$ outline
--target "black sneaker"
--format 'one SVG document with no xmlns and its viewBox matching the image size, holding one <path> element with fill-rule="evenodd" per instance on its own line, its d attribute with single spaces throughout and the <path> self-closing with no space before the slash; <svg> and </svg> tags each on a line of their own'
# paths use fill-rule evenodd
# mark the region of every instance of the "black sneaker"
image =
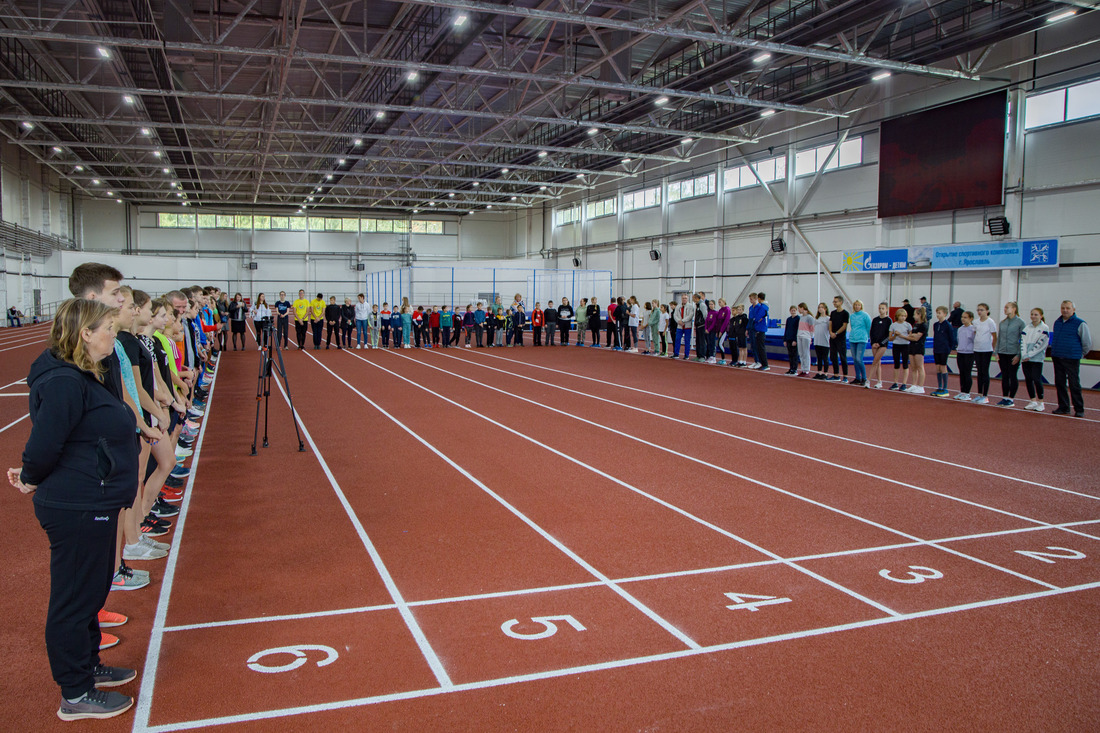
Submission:
<svg viewBox="0 0 1100 733">
<path fill-rule="evenodd" d="M 170 477 L 165 480 L 164 487 L 171 489 L 181 489 L 185 487 L 186 483 L 185 481 L 177 477 Z"/>
<path fill-rule="evenodd" d="M 157 517 L 167 517 L 179 514 L 179 508 L 169 503 L 162 498 L 158 497 L 153 506 L 151 512 L 153 514 Z"/>
<path fill-rule="evenodd" d="M 114 687 L 123 685 L 135 679 L 137 675 L 136 670 L 102 665 L 97 665 L 93 671 L 96 687 Z"/>
<path fill-rule="evenodd" d="M 116 692 L 92 689 L 76 702 L 70 702 L 63 698 L 57 713 L 59 718 L 66 721 L 86 719 L 104 719 L 114 717 L 128 710 L 133 704 L 133 698 Z"/>
<path fill-rule="evenodd" d="M 164 529 L 168 529 L 172 527 L 172 522 L 166 519 L 162 519 L 156 516 L 151 512 L 147 515 L 146 520 L 153 522 L 157 526 Z"/>
<path fill-rule="evenodd" d="M 153 520 L 146 518 L 141 524 L 140 529 L 141 533 L 150 537 L 155 537 L 162 536 L 168 533 L 168 529 L 159 525 Z"/>
<path fill-rule="evenodd" d="M 177 442 L 177 446 L 185 449 L 189 449 L 193 446 L 193 441 L 191 441 L 181 438 Z"/>
</svg>

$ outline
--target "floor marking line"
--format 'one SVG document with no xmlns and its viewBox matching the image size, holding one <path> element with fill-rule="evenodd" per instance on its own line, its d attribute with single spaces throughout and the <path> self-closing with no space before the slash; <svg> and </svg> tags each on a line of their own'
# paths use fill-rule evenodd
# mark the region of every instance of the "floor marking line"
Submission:
<svg viewBox="0 0 1100 733">
<path fill-rule="evenodd" d="M 23 378 L 3 386 L 4 387 L 0 387 L 0 390 L 9 388 L 10 387 L 21 384 L 25 384 L 26 378 Z"/>
<path fill-rule="evenodd" d="M 24 348 L 28 346 L 33 346 L 37 344 L 43 344 L 47 343 L 47 339 L 37 339 L 39 340 L 30 341 L 13 346 L 10 346 L 6 348 L 0 348 L 0 353 L 18 349 Z"/>
<path fill-rule="evenodd" d="M 11 428 L 20 422 L 30 417 L 29 411 L 28 413 L 19 418 L 18 418 L 2 428 L 0 428 L 0 433 L 4 432 Z"/>
<path fill-rule="evenodd" d="M 598 475 L 712 530 L 776 560 L 782 560 L 781 556 L 670 503 L 622 480 L 537 441 L 518 431 L 422 386 L 398 374 L 356 355 L 352 356 L 436 396 L 447 402 L 568 461 L 588 471 Z M 810 570 L 792 563 L 784 563 L 792 568 L 863 602 L 885 613 L 893 615 L 898 613 L 890 608 L 841 585 Z M 401 358 L 416 362 L 416 360 L 396 354 Z M 437 367 L 425 364 L 430 368 L 445 372 Z M 591 421 L 577 418 L 583 422 L 594 425 Z M 524 398 L 519 398 L 534 404 L 540 404 Z M 555 409 L 539 405 L 556 412 L 562 412 Z M 469 381 L 473 381 L 459 375 L 453 375 Z M 489 389 L 496 389 L 487 385 L 482 385 Z"/>
<path fill-rule="evenodd" d="M 194 447 L 192 459 L 192 469 L 188 477 L 173 536 L 172 548 L 164 572 L 149 641 L 145 662 L 141 672 L 141 682 L 135 705 L 135 714 L 132 732 L 143 733 L 149 729 L 149 722 L 167 613 L 182 543 L 183 535 L 194 485 L 200 465 L 200 458 L 214 400 L 217 375 L 216 367 L 213 376 L 209 383 L 203 419 Z"/>
<path fill-rule="evenodd" d="M 633 596 L 614 584 L 610 578 L 585 560 L 470 473 L 421 436 L 416 433 L 310 354 L 306 354 L 334 377 L 434 453 L 560 551 L 595 577 L 601 580 L 604 585 L 628 602 L 686 646 L 693 649 L 698 648 L 699 644 Z M 376 367 L 387 372 L 383 367 Z M 439 395 L 435 396 L 446 399 Z"/>
<path fill-rule="evenodd" d="M 1042 531 L 1046 531 L 1051 528 L 1038 526 L 1020 528 L 944 538 L 926 542 L 909 542 L 783 558 L 787 561 L 798 563 L 813 560 L 849 556 L 922 546 L 927 544 L 979 539 Z M 180 631 L 262 623 L 273 621 L 296 620 L 362 613 L 378 610 L 392 610 L 396 607 L 392 604 L 381 605 L 238 619 L 166 627 L 165 632 Z M 598 580 L 589 582 L 527 588 L 414 601 L 408 601 L 410 607 L 428 606 L 596 587 L 600 587 L 604 584 Z M 717 573 L 783 564 L 782 560 L 769 559 L 756 561 L 618 578 L 612 579 L 615 583 L 622 584 Z M 1061 525 L 1055 525 L 1053 529 L 1065 529 L 1069 526 L 1094 523 L 1100 520 L 1081 520 Z"/>
<path fill-rule="evenodd" d="M 980 559 L 972 557 L 953 549 L 932 544 L 920 537 L 890 527 L 881 523 L 870 520 L 821 502 L 816 501 L 792 492 L 785 490 L 761 480 L 754 479 L 729 469 L 711 464 L 703 460 L 684 453 L 678 453 L 658 443 L 653 444 L 627 433 L 625 437 L 653 448 L 716 470 L 754 483 L 770 490 L 779 492 L 805 502 L 819 506 L 828 510 L 857 520 L 911 540 L 918 541 L 945 552 L 959 556 L 977 563 L 982 564 L 1039 585 L 1050 588 L 1055 588 L 1056 586 Z M 621 437 L 625 435 L 609 427 L 541 403 L 477 381 L 453 372 L 448 372 L 431 364 L 397 354 L 397 356 L 422 365 L 435 370 L 444 372 L 450 375 L 470 382 L 483 388 L 498 392 L 514 399 L 520 400 L 585 423 L 613 433 Z M 796 565 L 791 564 L 791 566 L 809 574 L 813 573 L 809 570 Z M 1011 515 L 1018 519 L 1039 523 L 1038 520 L 1030 520 L 1025 517 Z M 548 450 L 554 450 L 546 446 L 538 443 L 524 436 L 528 440 Z M 553 451 L 564 457 L 581 465 L 583 464 L 559 452 Z M 462 407 L 486 420 L 492 420 L 476 412 Z M 856 597 L 863 598 L 852 591 L 845 590 Z M 856 469 L 849 469 L 865 475 L 872 476 Z M 821 459 L 813 459 L 823 463 L 830 463 Z M 685 422 L 674 418 L 668 418 L 677 422 Z M 775 557 L 779 556 L 773 553 L 765 553 Z M 814 575 L 825 582 L 825 579 L 815 574 Z M 837 584 L 838 589 L 844 587 Z M 875 603 L 869 599 L 865 599 L 869 602 Z M 623 486 L 630 486 L 624 482 Z M 910 487 L 920 490 L 919 487 Z M 880 607 L 885 609 L 885 605 Z M 845 468 L 838 465 L 839 468 Z"/>
<path fill-rule="evenodd" d="M 0 397 L 29 397 L 31 393 L 5 393 L 0 395 Z"/>
<path fill-rule="evenodd" d="M 275 383 L 302 430 L 303 435 L 309 444 L 371 559 L 384 584 L 394 601 L 397 609 L 440 685 L 444 689 L 450 689 L 453 684 L 441 661 L 419 625 L 389 572 L 379 553 L 353 509 L 304 423 L 304 418 L 293 408 L 281 382 L 275 378 Z"/>
<path fill-rule="evenodd" d="M 711 654 L 792 640 L 809 638 L 847 631 L 1004 605 L 1100 588 L 1100 581 L 1075 586 L 1004 597 L 898 615 L 708 646 L 695 649 L 655 654 L 467 683 L 457 684 L 449 690 L 434 688 L 378 695 L 338 701 L 217 717 L 159 725 L 149 729 L 150 733 L 164 733 L 237 723 L 243 723 L 322 712 L 347 709 L 395 701 L 425 698 L 447 693 L 472 691 L 588 673 Z"/>
<path fill-rule="evenodd" d="M 1016 519 L 1046 525 L 1050 523 L 960 497 L 954 496 L 908 483 L 900 480 L 878 475 L 856 468 L 778 446 L 775 446 L 714 428 L 652 411 L 640 407 L 579 391 L 479 363 L 473 360 L 440 354 L 441 358 L 451 359 L 501 373 L 546 387 L 552 387 L 581 397 L 606 403 L 715 434 L 762 448 L 783 453 L 787 455 L 858 474 L 862 476 L 940 497 L 945 499 L 1001 514 Z M 1100 498 L 1068 490 L 1058 490 L 1094 499 Z"/>
<path fill-rule="evenodd" d="M 625 385 L 610 383 L 605 380 L 487 353 L 479 352 L 477 357 L 497 359 L 514 364 L 521 364 L 526 366 L 647 395 L 770 424 L 779 427 L 804 432 L 861 446 L 921 459 L 958 469 L 962 469 L 1043 488 L 1075 494 L 1094 499 L 1100 499 L 1100 497 L 1081 493 L 1055 486 L 971 466 L 959 465 L 930 456 L 912 455 L 898 449 L 833 434 L 811 428 L 775 420 L 751 414 L 663 394 Z M 462 359 L 474 363 L 474 359 Z"/>
</svg>

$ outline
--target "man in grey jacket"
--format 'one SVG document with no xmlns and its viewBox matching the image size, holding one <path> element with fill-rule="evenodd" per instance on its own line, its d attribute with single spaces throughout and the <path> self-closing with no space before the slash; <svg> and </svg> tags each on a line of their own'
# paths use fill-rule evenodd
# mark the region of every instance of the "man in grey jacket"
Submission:
<svg viewBox="0 0 1100 733">
<path fill-rule="evenodd" d="M 680 344 L 683 343 L 684 349 L 683 360 L 689 359 L 692 332 L 694 328 L 696 305 L 689 301 L 687 293 L 681 295 L 681 304 L 674 309 L 673 318 L 677 328 L 676 337 L 674 344 L 673 358 L 679 357 Z"/>
</svg>

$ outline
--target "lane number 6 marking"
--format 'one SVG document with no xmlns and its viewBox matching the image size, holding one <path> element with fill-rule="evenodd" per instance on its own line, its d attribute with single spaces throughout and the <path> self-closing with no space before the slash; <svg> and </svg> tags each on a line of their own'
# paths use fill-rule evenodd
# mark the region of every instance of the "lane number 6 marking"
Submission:
<svg viewBox="0 0 1100 733">
<path fill-rule="evenodd" d="M 944 574 L 937 570 L 928 567 L 920 566 L 909 566 L 908 578 L 901 578 L 892 576 L 890 569 L 884 569 L 879 571 L 880 576 L 884 578 L 895 582 L 907 584 L 915 584 L 922 583 L 926 580 L 943 578 Z"/>
<path fill-rule="evenodd" d="M 251 656 L 247 661 L 247 666 L 253 671 L 263 673 L 279 673 L 294 670 L 306 664 L 307 660 L 306 650 L 324 652 L 325 658 L 316 663 L 319 668 L 335 662 L 339 656 L 335 649 L 321 645 L 296 645 L 269 649 L 258 652 Z M 284 665 L 264 665 L 260 660 L 267 656 L 276 654 L 286 654 L 293 655 L 293 659 Z"/>
<path fill-rule="evenodd" d="M 503 623 L 501 629 L 504 634 L 512 638 L 524 640 L 535 640 L 548 638 L 557 633 L 558 628 L 554 621 L 562 621 L 567 623 L 579 632 L 587 629 L 571 615 L 532 617 L 531 621 L 544 627 L 542 631 L 533 633 L 526 633 L 514 631 L 514 627 L 520 623 L 518 619 L 512 619 Z"/>
</svg>

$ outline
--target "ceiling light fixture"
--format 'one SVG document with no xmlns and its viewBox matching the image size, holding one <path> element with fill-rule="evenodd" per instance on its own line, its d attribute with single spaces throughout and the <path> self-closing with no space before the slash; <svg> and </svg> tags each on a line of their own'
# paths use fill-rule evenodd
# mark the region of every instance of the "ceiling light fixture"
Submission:
<svg viewBox="0 0 1100 733">
<path fill-rule="evenodd" d="M 583 173 L 579 173 L 575 175 L 577 179 L 583 179 L 585 176 L 585 174 Z"/>
<path fill-rule="evenodd" d="M 594 127 L 591 127 L 587 132 L 588 135 L 592 136 L 596 135 L 599 131 L 599 129 Z"/>
<path fill-rule="evenodd" d="M 326 174 L 325 178 L 327 179 L 325 180 L 332 180 L 333 176 L 332 174 Z"/>
<path fill-rule="evenodd" d="M 83 172 L 85 170 L 83 166 L 82 165 L 79 165 L 75 166 L 75 171 L 79 172 Z"/>
<path fill-rule="evenodd" d="M 159 158 L 163 155 L 162 154 L 161 151 L 158 150 L 153 152 L 154 157 Z"/>
<path fill-rule="evenodd" d="M 166 174 L 170 173 L 170 169 L 166 167 L 161 169 L 164 174 Z"/>
<path fill-rule="evenodd" d="M 127 94 L 122 97 L 125 104 L 133 104 L 134 102 L 134 97 L 128 94 Z"/>
<path fill-rule="evenodd" d="M 472 183 L 473 187 L 478 187 L 480 186 L 480 182 L 476 182 L 476 181 Z"/>
<path fill-rule="evenodd" d="M 464 13 L 458 13 L 455 17 L 453 21 L 453 26 L 458 28 L 465 26 L 469 19 L 468 15 Z"/>
<path fill-rule="evenodd" d="M 100 184 L 100 180 L 96 178 L 92 180 L 92 184 L 94 185 L 98 185 Z"/>
<path fill-rule="evenodd" d="M 625 165 L 633 161 L 629 158 L 623 158 L 621 162 Z"/>
<path fill-rule="evenodd" d="M 314 200 L 314 196 L 311 195 L 307 197 L 307 201 L 312 201 Z"/>
<path fill-rule="evenodd" d="M 513 196 L 509 199 L 512 201 L 518 200 L 517 199 L 517 197 L 515 196 Z"/>
<path fill-rule="evenodd" d="M 664 106 L 670 101 L 669 97 L 665 96 L 660 96 L 653 102 L 657 106 Z"/>
<path fill-rule="evenodd" d="M 110 59 L 111 57 L 110 51 L 104 47 L 97 47 L 97 52 L 100 57 L 104 59 Z"/>
<path fill-rule="evenodd" d="M 537 157 L 542 158 L 544 158 L 548 156 L 548 152 L 546 151 L 540 151 Z"/>
<path fill-rule="evenodd" d="M 58 146 L 53 146 L 52 149 L 55 153 L 60 153 L 62 152 L 62 148 Z"/>
<path fill-rule="evenodd" d="M 489 204 L 485 207 L 488 209 L 494 208 L 493 207 L 493 205 L 491 204 Z"/>
<path fill-rule="evenodd" d="M 689 144 L 693 142 L 694 142 L 694 138 L 688 137 L 686 137 L 682 139 L 681 143 L 684 144 Z"/>
<path fill-rule="evenodd" d="M 150 132 L 149 128 L 144 127 L 140 129 L 140 134 L 144 136 L 149 136 Z"/>
<path fill-rule="evenodd" d="M 547 187 L 545 185 L 541 185 L 539 188 L 540 191 L 542 191 L 546 190 Z"/>
<path fill-rule="evenodd" d="M 413 209 L 412 212 L 413 214 L 417 214 L 421 211 L 418 209 Z"/>
<path fill-rule="evenodd" d="M 777 110 L 771 109 L 766 109 L 761 112 L 761 117 L 769 117 L 775 114 Z"/>
<path fill-rule="evenodd" d="M 363 142 L 361 138 L 356 138 L 354 141 L 354 145 L 357 146 L 361 146 Z"/>
<path fill-rule="evenodd" d="M 455 196 L 456 195 L 452 192 L 447 194 L 449 198 L 454 198 Z"/>
<path fill-rule="evenodd" d="M 754 64 L 760 64 L 770 59 L 772 55 L 766 51 L 755 56 L 752 60 Z"/>
<path fill-rule="evenodd" d="M 347 164 L 346 163 L 346 159 L 342 158 L 338 160 L 338 164 L 341 165 Z"/>
<path fill-rule="evenodd" d="M 419 79 L 419 75 L 418 71 L 414 70 L 407 73 L 406 79 L 411 82 L 415 82 Z"/>
<path fill-rule="evenodd" d="M 28 130 L 32 130 L 34 128 L 34 124 L 32 122 L 28 121 L 24 121 L 21 123 L 24 128 Z"/>
<path fill-rule="evenodd" d="M 1076 15 L 1077 10 L 1066 10 L 1048 17 L 1046 20 L 1047 23 L 1054 23 Z"/>
<path fill-rule="evenodd" d="M 506 174 L 510 172 L 510 169 L 508 168 L 503 168 L 501 172 L 503 173 L 501 174 Z"/>
<path fill-rule="evenodd" d="M 380 110 L 375 113 L 375 118 L 380 120 L 385 118 L 385 112 L 381 110 Z"/>
<path fill-rule="evenodd" d="M 871 77 L 872 81 L 880 81 L 884 80 L 888 78 L 892 75 L 890 71 L 881 71 L 876 73 Z"/>
<path fill-rule="evenodd" d="M 112 196 L 114 195 L 113 191 L 108 190 L 105 195 Z"/>
<path fill-rule="evenodd" d="M 435 206 L 435 202 L 433 201 L 434 202 L 429 202 L 428 206 L 433 207 Z"/>
</svg>

